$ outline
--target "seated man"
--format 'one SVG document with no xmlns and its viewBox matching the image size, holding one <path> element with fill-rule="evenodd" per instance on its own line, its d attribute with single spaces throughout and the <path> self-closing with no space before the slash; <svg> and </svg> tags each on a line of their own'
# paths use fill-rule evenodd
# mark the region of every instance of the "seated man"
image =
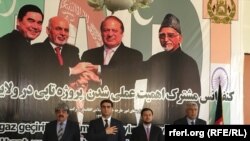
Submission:
<svg viewBox="0 0 250 141">
<path fill-rule="evenodd" d="M 186 113 L 185 117 L 175 120 L 173 124 L 176 125 L 206 125 L 206 121 L 202 119 L 198 118 L 198 104 L 194 102 L 190 102 L 186 104 L 186 110 L 185 108 Z"/>
</svg>

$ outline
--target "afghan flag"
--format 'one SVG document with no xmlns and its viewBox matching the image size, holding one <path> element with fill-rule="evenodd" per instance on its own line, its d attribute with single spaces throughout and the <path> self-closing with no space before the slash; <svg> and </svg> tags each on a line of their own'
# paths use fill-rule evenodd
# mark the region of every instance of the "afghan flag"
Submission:
<svg viewBox="0 0 250 141">
<path fill-rule="evenodd" d="M 219 88 L 217 94 L 218 92 L 217 103 L 216 109 L 215 120 L 215 125 L 223 125 L 223 117 L 222 102 L 222 94 L 221 87 L 219 84 Z"/>
</svg>

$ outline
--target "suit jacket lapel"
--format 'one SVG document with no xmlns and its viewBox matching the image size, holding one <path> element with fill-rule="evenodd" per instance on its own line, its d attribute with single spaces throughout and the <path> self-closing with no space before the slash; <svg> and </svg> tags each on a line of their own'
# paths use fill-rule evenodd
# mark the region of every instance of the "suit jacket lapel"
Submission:
<svg viewBox="0 0 250 141">
<path fill-rule="evenodd" d="M 150 134 L 150 140 L 154 140 L 154 135 L 156 134 L 155 131 L 157 130 L 155 130 L 153 125 L 151 125 Z"/>
<path fill-rule="evenodd" d="M 104 126 L 102 118 L 99 118 L 98 123 L 98 125 L 96 126 L 103 128 L 104 128 Z"/>
<path fill-rule="evenodd" d="M 61 140 L 63 141 L 65 139 L 67 139 L 65 138 L 69 135 L 67 134 L 65 133 L 70 133 L 70 131 L 68 131 L 70 127 L 68 126 L 70 126 L 68 122 L 68 120 L 65 127 L 64 133 Z"/>
<path fill-rule="evenodd" d="M 48 53 L 51 57 L 52 56 L 57 59 L 57 57 L 53 48 L 49 41 L 48 37 L 45 41 L 45 47 L 47 51 L 47 55 Z"/>
<path fill-rule="evenodd" d="M 141 125 L 141 130 L 143 135 L 144 133 L 143 138 L 143 140 L 147 141 L 145 140 L 147 140 L 147 136 L 146 131 L 143 125 Z M 150 132 L 150 134 L 151 134 L 151 133 Z"/>
<path fill-rule="evenodd" d="M 58 59 L 54 49 L 50 43 L 48 37 L 45 41 L 46 54 L 47 54 L 50 59 L 54 59 L 49 61 L 52 61 L 50 63 L 54 62 L 52 63 L 55 64 L 59 65 Z M 65 55 L 64 54 L 68 51 L 64 51 L 66 50 L 62 47 L 61 54 L 64 61 L 64 65 L 66 63 L 64 59 L 65 57 Z"/>
<path fill-rule="evenodd" d="M 104 46 L 102 46 L 100 50 L 102 50 L 98 53 L 101 53 L 97 55 L 97 57 L 99 56 L 101 57 L 97 59 L 101 61 L 99 62 L 98 60 L 99 63 L 103 65 L 104 61 Z"/>
<path fill-rule="evenodd" d="M 58 140 L 57 133 L 57 121 L 54 121 L 53 125 L 54 123 L 53 127 L 53 131 L 52 129 L 53 133 L 49 134 L 54 137 L 51 138 L 55 138 L 53 139 Z"/>
<path fill-rule="evenodd" d="M 109 63 L 110 64 L 112 65 L 113 64 L 118 62 L 119 63 L 121 62 L 118 60 L 120 60 L 122 55 L 120 55 L 124 52 L 123 51 L 124 46 L 122 42 L 121 44 L 114 53 Z"/>
</svg>

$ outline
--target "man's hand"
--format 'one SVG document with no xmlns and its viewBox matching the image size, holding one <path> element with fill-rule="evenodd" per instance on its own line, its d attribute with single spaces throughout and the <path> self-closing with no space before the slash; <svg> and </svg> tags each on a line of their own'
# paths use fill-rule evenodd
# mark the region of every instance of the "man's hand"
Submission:
<svg viewBox="0 0 250 141">
<path fill-rule="evenodd" d="M 113 127 L 108 127 L 105 129 L 106 133 L 107 134 L 111 134 L 115 135 L 118 131 L 118 128 L 115 126 L 111 126 Z"/>
<path fill-rule="evenodd" d="M 80 76 L 81 79 L 85 79 L 89 81 L 90 80 L 95 82 L 100 83 L 101 81 L 98 75 L 92 71 L 87 71 L 83 72 Z M 81 83 L 81 81 L 78 82 Z"/>
<path fill-rule="evenodd" d="M 69 86 L 74 89 L 84 88 L 83 89 L 86 93 L 88 89 L 89 80 L 90 81 L 92 81 L 100 84 L 101 82 L 101 81 L 98 75 L 91 71 L 84 71 L 84 72 L 78 75 L 78 79 L 73 82 L 69 83 Z"/>
<path fill-rule="evenodd" d="M 82 73 L 86 71 L 90 71 L 97 72 L 98 68 L 97 66 L 87 62 L 81 62 L 79 63 L 72 68 L 70 68 L 70 75 L 76 75 Z"/>
</svg>

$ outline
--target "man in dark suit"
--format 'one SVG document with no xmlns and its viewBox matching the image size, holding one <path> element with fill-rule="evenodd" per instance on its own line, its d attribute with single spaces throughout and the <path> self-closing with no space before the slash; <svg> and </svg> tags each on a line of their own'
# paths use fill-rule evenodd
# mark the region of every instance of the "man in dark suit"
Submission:
<svg viewBox="0 0 250 141">
<path fill-rule="evenodd" d="M 30 66 L 32 66 L 33 55 L 32 50 L 30 46 L 32 40 L 36 39 L 40 34 L 42 29 L 42 25 L 44 16 L 40 8 L 34 5 L 25 5 L 21 7 L 18 13 L 17 20 L 16 29 L 0 38 L 0 66 L 1 64 L 0 73 L 0 79 L 1 83 L 4 81 L 13 81 L 15 86 L 24 87 L 30 82 L 29 74 L 32 73 Z"/>
<path fill-rule="evenodd" d="M 69 83 L 70 81 L 70 75 L 75 75 L 81 73 L 86 67 L 86 63 L 79 63 L 80 61 L 78 53 L 79 53 L 79 49 L 73 45 L 67 44 L 67 42 L 69 35 L 69 22 L 65 19 L 61 17 L 55 16 L 57 17 L 53 17 L 49 20 L 49 24 L 46 31 L 47 31 L 48 37 L 44 42 L 35 44 L 31 47 L 35 48 L 36 57 L 37 65 L 37 73 L 39 74 L 35 75 L 38 77 L 36 81 L 42 88 L 45 86 L 49 83 L 54 83 L 58 85 L 58 86 L 62 86 Z M 83 70 L 79 71 L 81 72 L 75 72 L 75 70 L 79 68 Z M 78 68 L 75 68 L 75 66 L 78 67 Z"/>
<path fill-rule="evenodd" d="M 81 58 L 81 61 L 90 62 L 96 65 L 101 65 L 101 70 L 102 86 L 107 85 L 110 91 L 114 93 L 120 91 L 120 87 L 124 85 L 127 90 L 134 88 L 135 79 L 134 74 L 136 68 L 132 68 L 142 61 L 142 54 L 138 51 L 134 49 L 126 47 L 122 42 L 123 32 L 124 34 L 124 28 L 123 24 L 121 20 L 114 16 L 110 16 L 105 18 L 105 19 L 101 24 L 101 31 L 102 39 L 104 44 L 103 46 L 88 50 L 84 52 Z M 129 78 L 126 74 L 132 75 Z M 106 53 L 110 51 L 110 54 Z"/>
<path fill-rule="evenodd" d="M 120 92 L 121 87 L 125 85 L 124 89 L 128 90 L 133 89 L 135 84 L 136 79 L 136 74 L 138 66 L 142 61 L 142 54 L 138 51 L 134 49 L 126 47 L 122 42 L 122 39 L 124 31 L 124 26 L 121 20 L 114 16 L 107 16 L 101 24 L 100 30 L 101 30 L 102 39 L 104 44 L 103 46 L 88 50 L 84 52 L 80 61 L 89 62 L 98 66 L 98 72 L 100 75 L 102 82 L 102 87 L 107 85 L 111 93 L 116 93 Z M 133 108 L 133 100 L 128 93 L 128 99 L 123 99 L 118 103 L 116 104 L 116 108 L 120 109 L 123 111 L 129 110 L 126 114 L 122 113 L 119 114 L 114 112 L 114 116 L 126 123 L 136 123 L 135 117 L 134 113 L 129 113 Z M 93 85 L 89 88 L 95 89 L 101 86 L 99 85 L 94 87 Z"/>
<path fill-rule="evenodd" d="M 67 104 L 65 103 L 59 103 L 57 107 L 55 108 L 56 120 L 49 122 L 51 123 L 46 124 L 45 131 L 43 137 L 43 141 L 80 141 L 80 132 L 79 125 L 75 122 L 68 120 L 69 112 L 69 108 Z"/>
<path fill-rule="evenodd" d="M 206 125 L 206 121 L 202 119 L 198 118 L 198 107 L 197 103 L 193 102 L 190 102 L 186 104 L 186 116 L 182 118 L 175 120 L 173 124 L 176 125 Z"/>
<path fill-rule="evenodd" d="M 89 63 L 81 62 L 78 54 L 80 49 L 72 45 L 66 44 L 69 36 L 69 22 L 65 19 L 56 15 L 55 17 L 50 18 L 47 29 L 48 38 L 43 42 L 32 45 L 32 49 L 33 48 L 36 55 L 35 60 L 36 61 L 35 74 L 36 78 L 34 84 L 38 90 L 43 90 L 48 84 L 53 83 L 57 85 L 57 87 L 62 87 L 67 84 L 74 80 L 74 76 L 81 73 L 86 70 L 92 66 L 94 66 Z M 51 120 L 53 114 L 53 110 L 48 112 L 48 108 L 46 106 L 50 107 L 54 103 L 60 101 L 61 97 L 56 95 L 52 97 L 47 101 L 37 101 L 37 105 L 43 105 L 43 107 L 39 109 L 39 114 L 33 115 L 33 117 L 36 117 L 36 120 Z M 75 116 L 75 120 L 77 120 Z"/>
<path fill-rule="evenodd" d="M 113 102 L 110 100 L 106 99 L 102 101 L 101 102 L 100 104 L 102 117 L 94 120 L 90 121 L 89 126 L 87 133 L 87 140 L 90 141 L 125 141 L 125 130 L 123 126 L 122 122 L 116 119 L 111 117 L 113 108 Z"/>
<path fill-rule="evenodd" d="M 141 124 L 137 127 L 133 129 L 132 130 L 132 134 L 130 140 L 131 141 L 164 141 L 163 132 L 159 127 L 153 124 L 152 123 L 153 117 L 153 113 L 152 109 L 148 108 L 143 108 L 141 111 L 142 124 Z"/>
<path fill-rule="evenodd" d="M 42 25 L 44 16 L 40 8 L 34 5 L 29 4 L 21 7 L 18 13 L 17 18 L 16 28 L 12 32 L 8 33 L 0 38 L 0 86 L 4 82 L 12 82 L 15 87 L 19 88 L 19 92 L 22 92 L 22 88 L 26 87 L 31 84 L 33 69 L 32 71 L 33 57 L 32 48 L 30 47 L 31 41 L 37 38 L 40 34 L 42 29 Z M 11 92 L 10 95 L 3 99 L 0 99 L 1 106 L 0 107 L 0 120 L 2 121 L 11 122 L 24 120 L 28 113 L 25 109 L 33 106 L 29 106 L 29 100 L 22 100 L 13 98 L 11 97 L 17 95 Z M 24 109 L 20 108 L 25 107 Z"/>
<path fill-rule="evenodd" d="M 155 111 L 155 116 L 154 120 L 159 124 L 165 123 L 166 124 L 171 124 L 177 118 L 181 117 L 185 111 L 185 104 L 176 102 L 180 99 L 180 94 L 184 94 L 188 93 L 197 95 L 194 97 L 199 97 L 201 94 L 201 88 L 199 72 L 198 67 L 195 60 L 189 55 L 182 51 L 181 45 L 183 38 L 180 25 L 180 21 L 175 15 L 171 14 L 167 14 L 164 19 L 159 30 L 159 40 L 161 45 L 165 51 L 160 52 L 150 57 L 145 63 L 147 73 L 148 83 L 148 92 L 154 92 L 157 90 L 162 91 L 164 88 L 166 92 L 170 93 L 175 96 L 167 96 L 166 100 L 157 101 L 153 101 L 150 103 L 146 103 L 144 107 L 163 107 L 163 109 Z"/>
</svg>

